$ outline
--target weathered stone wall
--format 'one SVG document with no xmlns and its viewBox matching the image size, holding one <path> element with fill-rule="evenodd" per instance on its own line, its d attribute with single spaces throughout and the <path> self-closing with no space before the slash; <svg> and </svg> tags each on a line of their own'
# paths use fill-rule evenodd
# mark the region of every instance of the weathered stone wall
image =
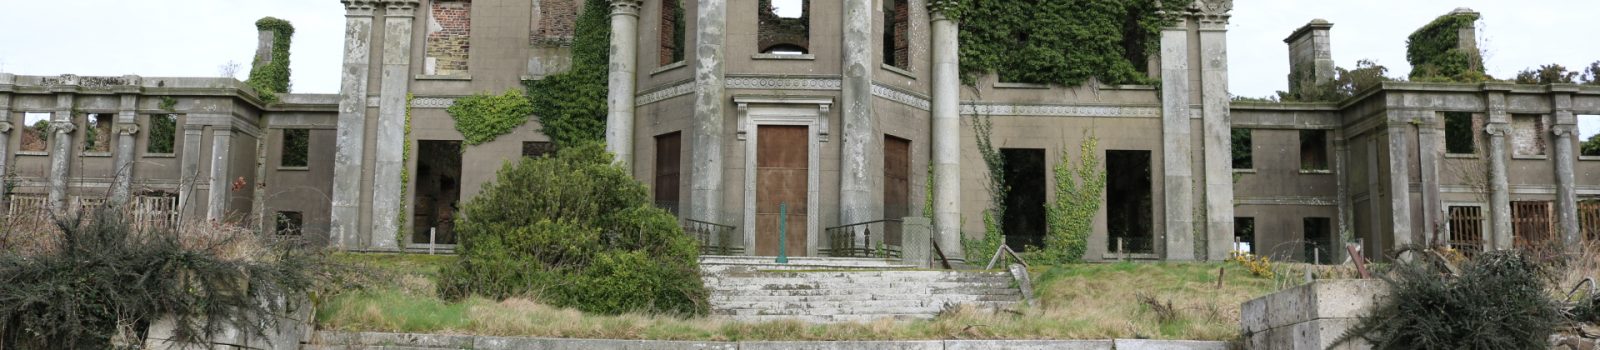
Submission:
<svg viewBox="0 0 1600 350">
<path fill-rule="evenodd" d="M 1323 349 L 1352 350 L 1370 347 L 1360 342 L 1352 342 L 1333 347 L 1334 341 L 1346 330 L 1354 325 L 1359 317 L 1372 309 L 1388 289 L 1381 280 L 1370 279 L 1366 280 L 1322 280 L 1276 292 L 1244 303 L 1241 308 L 1241 325 L 1243 335 L 1247 340 L 1245 348 L 1253 350 L 1264 349 L 1293 349 L 1298 350 Z"/>
</svg>

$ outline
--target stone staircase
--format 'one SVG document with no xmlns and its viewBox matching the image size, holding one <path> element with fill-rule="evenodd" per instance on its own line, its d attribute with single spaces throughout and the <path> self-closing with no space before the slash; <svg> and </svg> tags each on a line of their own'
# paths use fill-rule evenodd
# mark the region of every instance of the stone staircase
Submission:
<svg viewBox="0 0 1600 350">
<path fill-rule="evenodd" d="M 712 314 L 750 322 L 797 320 L 816 323 L 849 322 L 866 322 L 884 318 L 901 320 L 933 318 L 944 309 L 961 304 L 970 304 L 980 309 L 993 311 L 1020 307 L 1024 298 L 1010 272 L 930 270 L 919 270 L 892 260 L 851 258 L 821 258 L 801 257 L 791 258 L 788 264 L 775 264 L 772 257 L 705 256 L 701 258 L 704 282 L 709 290 Z"/>
</svg>

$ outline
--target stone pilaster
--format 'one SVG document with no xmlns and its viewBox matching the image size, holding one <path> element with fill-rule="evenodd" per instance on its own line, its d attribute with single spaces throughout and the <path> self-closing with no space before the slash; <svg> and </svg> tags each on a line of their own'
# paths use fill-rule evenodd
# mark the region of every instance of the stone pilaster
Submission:
<svg viewBox="0 0 1600 350">
<path fill-rule="evenodd" d="M 1388 183 L 1390 202 L 1393 244 L 1390 248 L 1398 248 L 1407 246 L 1413 243 L 1410 194 L 1409 169 L 1408 165 L 1410 140 L 1409 136 L 1410 124 L 1404 120 L 1395 120 L 1396 114 L 1401 112 L 1392 111 L 1387 125 L 1388 155 L 1389 164 L 1385 164 L 1389 172 Z"/>
<path fill-rule="evenodd" d="M 1422 236 L 1424 245 L 1429 246 L 1444 243 L 1435 241 L 1440 235 L 1438 231 L 1443 220 L 1444 210 L 1441 206 L 1439 172 L 1441 152 L 1436 151 L 1437 145 L 1442 145 L 1441 132 L 1436 114 L 1429 112 L 1426 116 L 1420 118 L 1422 126 L 1417 128 L 1417 143 L 1419 150 L 1419 160 L 1421 207 Z"/>
<path fill-rule="evenodd" d="M 367 105 L 373 13 L 378 4 L 377 0 L 343 0 L 347 10 L 345 34 L 345 48 L 342 68 L 341 87 L 334 165 L 330 241 L 332 245 L 342 248 L 354 248 L 360 246 L 360 214 L 365 124 L 368 109 Z"/>
<path fill-rule="evenodd" d="M 880 211 L 873 198 L 874 190 L 882 186 L 874 186 L 875 173 L 881 173 L 882 166 L 873 166 L 881 161 L 882 147 L 882 136 L 878 135 L 875 119 L 873 115 L 871 90 L 872 76 L 875 66 L 872 59 L 873 37 L 873 0 L 842 0 L 843 13 L 842 42 L 841 121 L 843 125 L 840 161 L 840 224 L 850 224 L 875 220 Z"/>
<path fill-rule="evenodd" d="M 1329 254 L 1336 258 L 1332 261 L 1341 262 L 1348 254 L 1343 248 L 1343 244 L 1354 238 L 1355 232 L 1352 226 L 1354 224 L 1352 203 L 1354 199 L 1349 196 L 1350 181 L 1348 168 L 1349 154 L 1348 141 L 1342 129 L 1333 130 L 1334 156 L 1334 172 L 1336 183 L 1336 192 L 1338 216 L 1335 229 L 1336 246 L 1330 247 Z"/>
<path fill-rule="evenodd" d="M 1196 252 L 1196 258 L 1215 261 L 1225 260 L 1232 249 L 1234 216 L 1231 146 L 1231 97 L 1228 90 L 1228 59 L 1226 35 L 1231 1 L 1213 1 L 1194 17 L 1199 24 L 1202 115 L 1203 166 L 1204 178 L 1205 231 L 1206 248 L 1205 252 Z"/>
<path fill-rule="evenodd" d="M 1490 243 L 1495 250 L 1511 249 L 1513 240 L 1507 172 L 1507 156 L 1506 137 L 1510 129 L 1510 116 L 1506 109 L 1506 96 L 1504 91 L 1492 91 L 1487 95 L 1488 109 L 1488 122 L 1484 128 L 1488 136 L 1489 183 L 1490 193 L 1489 209 L 1491 222 Z"/>
<path fill-rule="evenodd" d="M 1575 164 L 1578 158 L 1574 150 L 1576 142 L 1576 118 L 1572 110 L 1572 98 L 1571 93 L 1576 91 L 1576 87 L 1571 85 L 1561 86 L 1552 86 L 1554 92 L 1553 101 L 1555 122 L 1551 130 L 1553 135 L 1555 170 L 1557 192 L 1555 205 L 1558 231 L 1564 239 L 1565 245 L 1570 251 L 1578 251 L 1582 246 L 1584 238 L 1579 230 L 1575 173 Z"/>
<path fill-rule="evenodd" d="M 964 257 L 961 244 L 961 214 L 960 167 L 961 149 L 959 112 L 959 46 L 957 22 L 947 15 L 959 4 L 954 0 L 929 0 L 931 27 L 932 84 L 931 89 L 931 126 L 933 177 L 934 185 L 933 202 L 935 238 L 947 257 L 960 259 Z"/>
<path fill-rule="evenodd" d="M 120 106 L 115 129 L 118 139 L 113 164 L 114 177 L 108 202 L 115 206 L 127 203 L 131 189 L 131 181 L 134 171 L 135 135 L 139 130 L 136 120 L 136 114 L 138 95 L 132 94 L 122 94 L 120 98 Z"/>
<path fill-rule="evenodd" d="M 386 7 L 384 18 L 384 37 L 380 87 L 378 124 L 376 129 L 375 156 L 372 202 L 372 226 L 368 247 L 387 250 L 397 249 L 398 218 L 403 211 L 400 207 L 403 184 L 400 174 L 405 171 L 404 152 L 407 141 L 404 131 L 408 86 L 411 79 L 411 50 L 413 35 L 414 10 L 418 0 L 383 0 Z"/>
<path fill-rule="evenodd" d="M 231 145 L 232 131 L 225 126 L 213 126 L 212 145 L 208 183 L 208 195 L 206 217 L 207 221 L 218 221 L 225 220 L 226 211 L 232 182 L 229 164 L 231 157 Z"/>
<path fill-rule="evenodd" d="M 0 170 L 10 169 L 10 161 L 13 156 L 9 146 L 9 136 L 14 128 L 12 121 L 11 100 L 11 93 L 0 93 Z M 15 77 L 10 74 L 0 73 L 0 84 L 10 84 Z M 6 188 L 7 184 L 7 178 L 0 175 L 0 189 Z M 0 193 L 0 197 L 6 194 Z M 6 198 L 0 198 L 1 202 Z"/>
<path fill-rule="evenodd" d="M 203 125 L 187 124 L 183 126 L 183 143 L 180 164 L 180 189 L 178 205 L 182 222 L 192 222 L 196 214 L 195 198 L 197 185 L 201 181 L 199 168 L 201 151 L 200 147 L 203 134 Z M 196 119 L 196 115 L 190 115 L 190 122 Z"/>
<path fill-rule="evenodd" d="M 1196 256 L 1194 246 L 1193 164 L 1192 159 L 1189 53 L 1188 43 L 1189 35 L 1186 21 L 1181 21 L 1162 29 L 1161 36 L 1162 140 L 1165 226 L 1164 239 L 1165 259 L 1170 260 L 1194 260 Z"/>
<path fill-rule="evenodd" d="M 53 114 L 50 124 L 51 142 L 49 177 L 49 183 L 48 200 L 51 211 L 59 216 L 65 208 L 68 192 L 68 181 L 70 177 L 70 163 L 76 152 L 73 141 L 73 135 L 76 128 L 73 118 L 74 94 L 69 93 L 57 93 L 57 109 Z M 76 85 L 76 77 L 72 79 L 62 79 L 70 85 Z"/>
<path fill-rule="evenodd" d="M 610 0 L 611 15 L 610 20 L 611 26 L 608 83 L 608 99 L 607 125 L 605 135 L 606 149 L 615 155 L 615 162 L 631 172 L 632 168 L 635 108 L 636 56 L 638 37 L 637 27 L 641 0 Z"/>
<path fill-rule="evenodd" d="M 725 22 L 727 10 L 727 0 L 699 0 L 696 17 L 695 84 L 694 118 L 692 122 L 691 171 L 691 185 L 689 218 L 722 224 L 722 204 L 724 191 L 723 176 L 724 125 L 725 83 L 724 63 L 725 59 Z M 747 252 L 753 252 L 753 247 L 747 247 Z"/>
</svg>

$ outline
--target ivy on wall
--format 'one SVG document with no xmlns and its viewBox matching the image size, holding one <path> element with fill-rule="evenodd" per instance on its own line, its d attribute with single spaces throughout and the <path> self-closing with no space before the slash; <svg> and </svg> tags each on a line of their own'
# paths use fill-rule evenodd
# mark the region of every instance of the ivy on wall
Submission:
<svg viewBox="0 0 1600 350">
<path fill-rule="evenodd" d="M 1087 249 L 1087 241 L 1093 230 L 1093 221 L 1100 208 L 1106 187 L 1106 170 L 1100 166 L 1098 137 L 1086 136 L 1080 145 L 1080 154 L 1077 163 L 1072 165 L 1065 152 L 1053 170 L 1056 188 L 1054 200 L 1046 204 L 1046 220 L 1049 229 L 1045 239 L 1044 256 L 1046 260 L 1058 263 L 1081 263 Z"/>
<path fill-rule="evenodd" d="M 492 141 L 499 136 L 504 135 L 525 123 L 530 115 L 535 111 L 531 102 L 520 90 L 510 90 L 500 95 L 481 93 L 457 99 L 446 111 L 455 121 L 455 128 L 462 134 L 467 145 L 476 145 Z"/>
<path fill-rule="evenodd" d="M 404 129 L 401 177 L 400 184 L 400 194 L 398 200 L 400 210 L 395 220 L 397 230 L 395 236 L 398 247 L 405 248 L 408 241 L 405 233 L 409 231 L 407 227 L 408 221 L 408 196 L 408 190 L 411 184 L 409 159 L 412 153 L 412 142 L 410 137 L 412 128 L 411 122 L 413 94 L 408 93 L 406 97 L 404 120 Z"/>
<path fill-rule="evenodd" d="M 610 31 L 609 20 L 609 6 L 607 0 L 585 0 L 585 7 L 575 22 L 576 34 L 572 46 L 572 64 L 568 71 L 548 76 L 541 80 L 525 81 L 528 97 L 532 102 L 532 108 L 543 127 L 542 132 L 549 137 L 558 148 L 571 146 L 586 142 L 603 142 L 607 109 L 606 105 Z"/>
<path fill-rule="evenodd" d="M 1480 17 L 1474 13 L 1452 13 L 1441 16 L 1411 34 L 1407 41 L 1407 59 L 1413 68 L 1409 78 L 1414 81 L 1457 82 L 1479 82 L 1493 79 L 1485 74 L 1482 54 L 1474 48 L 1470 50 L 1460 47 L 1460 30 L 1471 27 Z"/>
<path fill-rule="evenodd" d="M 1149 55 L 1159 50 L 1160 30 L 1175 21 L 1189 2 L 1146 0 L 994 0 L 990 1 L 963 1 L 954 12 L 960 22 L 960 67 L 964 84 L 973 84 L 977 75 L 996 73 L 1002 82 L 1046 83 L 1074 86 L 1093 78 L 1107 84 L 1153 83 L 1144 72 Z"/>
<path fill-rule="evenodd" d="M 246 83 L 255 89 L 260 97 L 268 102 L 273 102 L 277 101 L 276 93 L 286 93 L 290 91 L 290 51 L 291 40 L 295 30 L 291 23 L 285 20 L 272 17 L 264 17 L 256 22 L 257 29 L 263 31 L 270 31 L 274 33 L 274 39 L 270 61 L 264 64 L 258 60 L 254 62 L 248 79 Z"/>
<path fill-rule="evenodd" d="M 962 239 L 963 251 L 968 261 L 978 261 L 988 258 L 1004 241 L 1004 233 L 999 223 L 1005 216 L 1005 196 L 1010 189 L 1005 180 L 1005 159 L 992 142 L 992 117 L 980 114 L 971 119 L 978 149 L 984 161 L 989 179 L 986 185 L 991 201 L 990 208 L 983 211 L 984 234 L 981 238 L 973 240 Z"/>
</svg>

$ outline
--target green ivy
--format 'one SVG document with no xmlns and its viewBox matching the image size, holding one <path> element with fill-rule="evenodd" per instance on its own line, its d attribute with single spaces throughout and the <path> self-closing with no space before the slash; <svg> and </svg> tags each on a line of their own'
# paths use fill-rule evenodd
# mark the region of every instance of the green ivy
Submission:
<svg viewBox="0 0 1600 350">
<path fill-rule="evenodd" d="M 176 106 L 178 102 L 175 98 L 168 96 L 162 96 L 159 103 L 158 108 L 165 111 L 170 112 L 174 112 Z"/>
<path fill-rule="evenodd" d="M 499 136 L 504 135 L 525 123 L 530 115 L 534 113 L 534 109 L 528 98 L 517 90 L 510 90 L 500 95 L 492 95 L 485 92 L 457 99 L 455 103 L 447 108 L 447 112 L 455 121 L 455 127 L 464 137 L 464 142 L 468 145 L 476 145 L 492 141 Z"/>
<path fill-rule="evenodd" d="M 404 248 L 409 241 L 405 239 L 407 231 L 408 217 L 406 208 L 408 207 L 408 190 L 410 186 L 409 160 L 412 152 L 412 142 L 410 137 L 412 129 L 412 102 L 414 98 L 414 94 L 408 93 L 406 97 L 404 120 L 403 152 L 400 187 L 400 193 L 398 201 L 400 210 L 396 218 L 396 229 L 395 237 L 398 247 Z"/>
<path fill-rule="evenodd" d="M 256 22 L 257 29 L 263 31 L 270 31 L 274 33 L 274 39 L 270 63 L 264 64 L 259 61 L 253 62 L 250 74 L 246 83 L 254 88 L 262 99 L 270 103 L 277 101 L 276 93 L 286 93 L 290 91 L 290 51 L 291 40 L 295 30 L 291 23 L 285 20 L 272 17 L 264 17 Z"/>
<path fill-rule="evenodd" d="M 1057 263 L 1081 263 L 1088 246 L 1088 238 L 1093 231 L 1093 221 L 1101 206 L 1101 199 L 1106 187 L 1106 172 L 1100 165 L 1097 137 L 1087 136 L 1080 145 L 1080 154 L 1076 165 L 1071 164 L 1065 152 L 1053 170 L 1056 187 L 1054 201 L 1046 204 L 1046 218 L 1049 229 L 1045 238 L 1044 256 L 1047 260 Z"/>
<path fill-rule="evenodd" d="M 985 229 L 984 234 L 980 239 L 962 239 L 963 254 L 969 264 L 982 264 L 992 257 L 992 254 L 1005 242 L 1005 237 L 1000 225 L 999 220 L 991 211 L 985 210 L 982 215 Z"/>
<path fill-rule="evenodd" d="M 990 1 L 962 1 L 953 12 L 960 20 L 960 66 L 963 82 L 973 84 L 977 75 L 996 73 L 1003 82 L 1046 83 L 1075 86 L 1094 78 L 1103 83 L 1114 84 L 1153 83 L 1143 71 L 1148 57 L 1159 49 L 1160 29 L 1175 22 L 1177 14 L 1184 13 L 1185 1 L 1129 0 L 994 0 Z"/>
<path fill-rule="evenodd" d="M 603 142 L 607 109 L 607 83 L 610 30 L 608 18 L 610 11 L 606 0 L 586 0 L 585 7 L 576 20 L 575 36 L 572 46 L 572 65 L 568 71 L 548 76 L 541 80 L 524 81 L 534 111 L 542 126 L 542 132 L 554 142 L 557 148 L 567 147 L 587 142 Z"/>
<path fill-rule="evenodd" d="M 985 115 L 978 115 L 973 118 L 973 126 L 978 148 L 988 170 L 989 180 L 986 186 L 991 200 L 990 209 L 983 211 L 984 236 L 976 240 L 962 239 L 963 251 L 969 261 L 978 261 L 985 259 L 1003 244 L 1005 235 L 999 222 L 1004 218 L 1005 212 L 1004 200 L 1010 188 L 1005 181 L 1005 159 L 992 143 L 992 117 Z"/>
<path fill-rule="evenodd" d="M 1474 50 L 1465 50 L 1460 47 L 1460 29 L 1472 27 L 1479 17 L 1476 13 L 1452 13 L 1441 16 L 1411 34 L 1407 41 L 1407 58 L 1413 68 L 1410 74 L 1411 80 L 1418 81 L 1453 82 L 1479 82 L 1493 79 L 1485 74 L 1481 52 Z"/>
</svg>

